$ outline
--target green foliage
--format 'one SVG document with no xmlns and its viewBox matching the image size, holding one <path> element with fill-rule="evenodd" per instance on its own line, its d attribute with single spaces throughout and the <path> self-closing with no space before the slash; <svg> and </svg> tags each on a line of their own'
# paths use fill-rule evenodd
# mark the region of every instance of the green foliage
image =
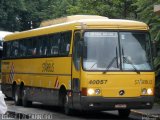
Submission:
<svg viewBox="0 0 160 120">
<path fill-rule="evenodd" d="M 131 1 L 123 0 L 113 0 L 115 1 L 107 0 L 78 0 L 74 3 L 76 3 L 76 5 L 74 4 L 69 6 L 67 12 L 70 14 L 88 14 L 99 15 L 106 16 L 110 18 L 126 18 L 134 14 L 133 12 L 134 7 L 131 6 L 131 4 L 136 0 L 129 0 Z M 133 14 L 131 14 L 132 12 Z"/>
<path fill-rule="evenodd" d="M 21 26 L 19 21 L 20 17 L 19 19 L 19 13 L 23 11 L 25 9 L 24 7 L 23 0 L 1 0 L 0 3 L 0 25 L 1 29 L 6 29 L 12 31 L 14 27 L 15 28 L 17 28 L 13 30 L 16 30 L 21 28 Z"/>
<path fill-rule="evenodd" d="M 34 28 L 38 27 L 41 21 L 48 16 L 50 15 L 45 13 L 47 13 L 46 9 L 48 8 L 50 2 L 54 0 L 1 0 L 0 3 L 0 29 L 10 31 L 19 31 L 26 30 L 31 28 L 31 26 Z"/>
<path fill-rule="evenodd" d="M 82 14 L 86 14 L 99 15 L 106 16 L 110 18 L 121 18 L 134 19 L 136 15 L 134 6 L 131 4 L 137 0 L 113 0 L 115 1 L 107 0 L 6 0 L 1 0 L 0 3 L 0 24 L 1 28 L 0 29 L 3 29 L 11 31 L 19 31 L 26 30 L 31 28 L 31 26 L 34 28 L 38 27 L 41 21 L 43 20 L 57 18 L 69 15 Z"/>
<path fill-rule="evenodd" d="M 154 7 L 154 5 L 160 4 L 160 0 L 137 0 L 137 2 L 133 5 L 137 6 L 137 12 L 138 20 L 144 21 L 145 22 L 149 25 L 151 34 L 152 36 L 152 40 L 154 40 L 159 41 L 160 39 L 160 23 L 159 25 L 160 20 L 160 16 L 156 15 L 153 11 Z"/>
</svg>

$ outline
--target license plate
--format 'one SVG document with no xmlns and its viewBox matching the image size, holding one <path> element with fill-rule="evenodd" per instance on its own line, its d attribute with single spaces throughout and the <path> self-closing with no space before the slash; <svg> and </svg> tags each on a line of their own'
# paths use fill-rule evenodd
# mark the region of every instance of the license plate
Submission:
<svg viewBox="0 0 160 120">
<path fill-rule="evenodd" d="M 126 108 L 128 106 L 125 104 L 117 104 L 116 103 L 115 108 Z"/>
</svg>

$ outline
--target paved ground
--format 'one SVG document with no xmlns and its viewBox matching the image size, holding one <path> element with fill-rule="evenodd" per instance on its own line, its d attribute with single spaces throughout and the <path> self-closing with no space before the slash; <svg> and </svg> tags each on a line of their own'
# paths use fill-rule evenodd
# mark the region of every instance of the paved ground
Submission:
<svg viewBox="0 0 160 120">
<path fill-rule="evenodd" d="M 145 110 L 147 109 L 143 110 L 132 110 L 132 112 L 134 112 L 138 114 L 143 114 L 144 118 L 146 117 L 146 118 L 149 117 L 153 117 L 158 119 L 159 120 L 160 120 L 160 104 L 155 103 L 152 109 Z M 144 119 L 144 120 L 145 120 L 146 119 Z"/>
<path fill-rule="evenodd" d="M 118 116 L 118 112 L 116 111 L 107 111 L 96 113 L 81 113 L 78 111 L 75 112 L 75 115 L 71 116 L 66 116 L 61 109 L 60 109 L 56 107 L 46 106 L 38 103 L 34 103 L 32 107 L 28 108 L 25 108 L 21 106 L 15 106 L 13 101 L 6 101 L 8 108 L 8 114 L 0 117 L 1 119 L 6 120 L 10 119 L 17 120 L 21 119 L 37 120 L 47 119 L 48 120 L 105 120 L 124 120 Z M 131 115 L 126 119 L 125 120 L 160 120 L 160 115 L 159 117 L 160 109 L 160 105 L 156 104 L 155 104 L 152 110 L 132 110 Z"/>
</svg>

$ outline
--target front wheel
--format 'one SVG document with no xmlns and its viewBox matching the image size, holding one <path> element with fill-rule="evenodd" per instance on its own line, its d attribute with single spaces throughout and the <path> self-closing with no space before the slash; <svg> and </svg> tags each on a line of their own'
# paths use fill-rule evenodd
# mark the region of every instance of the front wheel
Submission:
<svg viewBox="0 0 160 120">
<path fill-rule="evenodd" d="M 131 111 L 129 110 L 131 109 L 125 109 L 123 110 L 118 110 L 119 114 L 120 117 L 123 118 L 128 118 L 128 116 L 129 116 Z"/>
<path fill-rule="evenodd" d="M 28 101 L 27 96 L 27 94 L 25 88 L 22 90 L 22 105 L 25 107 L 30 107 L 32 105 L 32 101 Z"/>
<path fill-rule="evenodd" d="M 64 111 L 66 115 L 72 115 L 73 114 L 73 110 L 69 107 L 69 98 L 67 94 L 66 93 L 64 104 Z"/>
</svg>

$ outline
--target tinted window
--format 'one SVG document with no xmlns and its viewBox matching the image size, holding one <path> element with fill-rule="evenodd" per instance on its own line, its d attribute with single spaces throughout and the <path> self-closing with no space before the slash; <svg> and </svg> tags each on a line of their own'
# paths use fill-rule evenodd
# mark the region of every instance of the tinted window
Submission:
<svg viewBox="0 0 160 120">
<path fill-rule="evenodd" d="M 69 54 L 71 38 L 71 31 L 69 32 L 65 32 L 52 34 L 40 36 L 29 38 L 21 39 L 13 41 L 7 42 L 5 42 L 4 57 L 5 58 L 18 58 L 35 57 L 39 57 L 56 56 L 66 56 Z"/>
</svg>

